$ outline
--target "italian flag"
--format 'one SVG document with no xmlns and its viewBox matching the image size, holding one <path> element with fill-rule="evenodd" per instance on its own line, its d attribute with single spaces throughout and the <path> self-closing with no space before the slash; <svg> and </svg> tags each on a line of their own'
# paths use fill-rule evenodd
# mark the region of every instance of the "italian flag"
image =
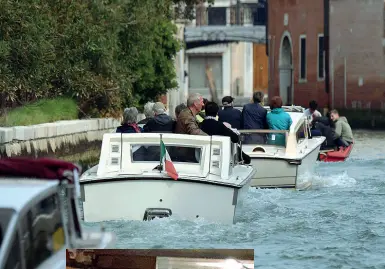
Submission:
<svg viewBox="0 0 385 269">
<path fill-rule="evenodd" d="M 178 175 L 166 148 L 166 147 L 162 140 L 161 143 L 161 162 L 163 166 L 163 168 L 167 173 L 169 176 L 175 180 L 179 179 L 178 178 Z"/>
</svg>

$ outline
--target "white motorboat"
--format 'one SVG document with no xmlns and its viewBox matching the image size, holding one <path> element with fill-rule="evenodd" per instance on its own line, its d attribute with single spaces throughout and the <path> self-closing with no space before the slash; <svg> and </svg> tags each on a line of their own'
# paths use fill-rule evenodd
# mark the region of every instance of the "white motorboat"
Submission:
<svg viewBox="0 0 385 269">
<path fill-rule="evenodd" d="M 0 268 L 30 268 L 53 269 L 65 268 L 65 248 L 109 248 L 114 246 L 115 240 L 115 235 L 111 233 L 102 231 L 85 231 L 81 226 L 77 212 L 76 189 L 80 190 L 78 180 L 78 168 L 71 163 L 47 159 L 33 159 L 10 158 L 0 160 Z"/>
<path fill-rule="evenodd" d="M 251 179 L 255 171 L 252 166 L 237 163 L 236 145 L 232 144 L 229 137 L 184 135 L 178 134 L 137 133 L 133 134 L 107 133 L 103 138 L 100 161 L 98 165 L 85 172 L 80 179 L 83 204 L 84 220 L 88 222 L 93 222 L 113 220 L 150 220 L 156 217 L 173 217 L 191 220 L 202 218 L 209 221 L 227 223 L 235 223 L 235 213 L 239 207 L 249 187 Z M 178 176 L 177 180 L 170 178 L 164 170 L 165 166 L 160 163 L 160 148 L 161 140 L 165 144 Z"/>
<path fill-rule="evenodd" d="M 262 144 L 242 144 L 242 150 L 251 157 L 251 164 L 259 171 L 254 176 L 251 182 L 251 187 L 268 188 L 287 188 L 306 189 L 311 186 L 311 181 L 302 179 L 298 180 L 305 175 L 313 173 L 320 150 L 321 145 L 325 141 L 325 137 L 321 136 L 315 137 L 310 137 L 309 119 L 304 114 L 304 108 L 296 106 L 283 106 L 284 110 L 289 113 L 293 122 L 289 130 L 239 130 L 242 135 L 260 135 L 273 134 L 271 135 L 284 134 L 286 137 L 286 146 L 270 145 L 268 143 Z M 265 107 L 269 113 L 271 108 Z"/>
</svg>

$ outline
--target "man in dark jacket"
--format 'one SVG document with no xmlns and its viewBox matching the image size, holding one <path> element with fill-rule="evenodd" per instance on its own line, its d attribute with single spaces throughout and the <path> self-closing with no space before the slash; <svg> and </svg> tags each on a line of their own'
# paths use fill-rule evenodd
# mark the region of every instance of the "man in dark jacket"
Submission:
<svg viewBox="0 0 385 269">
<path fill-rule="evenodd" d="M 253 95 L 253 103 L 247 104 L 243 106 L 241 120 L 242 118 L 241 128 L 245 130 L 253 130 L 268 129 L 266 118 L 267 114 L 267 110 L 263 107 L 262 102 L 265 95 L 261 92 L 255 92 Z M 264 144 L 266 140 L 266 136 L 262 134 L 252 134 L 254 135 L 245 136 L 245 143 L 250 144 Z"/>
<path fill-rule="evenodd" d="M 143 128 L 144 132 L 161 133 L 172 133 L 174 128 L 174 122 L 172 118 L 164 112 L 166 112 L 166 110 L 164 104 L 160 102 L 156 102 L 153 107 L 154 117 L 155 118 L 150 119 L 144 126 Z"/>
<path fill-rule="evenodd" d="M 315 117 L 312 122 L 313 127 L 317 130 L 319 130 L 322 136 L 326 137 L 326 139 L 322 145 L 321 144 L 321 149 L 323 150 L 327 149 L 331 149 L 335 147 L 334 138 L 335 134 L 334 133 L 334 124 L 330 119 L 330 114 L 325 117 Z"/>
<path fill-rule="evenodd" d="M 234 98 L 230 96 L 224 96 L 222 100 L 223 110 L 218 111 L 218 120 L 221 122 L 226 122 L 230 124 L 232 128 L 239 129 L 241 128 L 241 111 L 233 108 L 233 104 Z"/>
<path fill-rule="evenodd" d="M 206 116 L 204 120 L 201 125 L 201 129 L 206 133 L 211 136 L 215 135 L 222 136 L 226 136 L 230 137 L 231 141 L 234 143 L 238 143 L 239 141 L 239 136 L 233 131 L 229 128 L 225 126 L 222 122 L 217 121 L 216 118 L 217 115 L 219 110 L 219 106 L 214 102 L 207 102 L 205 109 Z M 242 158 L 246 164 L 250 164 L 251 161 L 250 157 L 246 154 L 242 152 Z"/>
</svg>

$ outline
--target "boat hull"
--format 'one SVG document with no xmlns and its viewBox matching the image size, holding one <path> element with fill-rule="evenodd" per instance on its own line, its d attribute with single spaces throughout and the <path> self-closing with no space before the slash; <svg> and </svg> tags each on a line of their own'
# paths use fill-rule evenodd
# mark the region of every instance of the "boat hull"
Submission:
<svg viewBox="0 0 385 269">
<path fill-rule="evenodd" d="M 349 158 L 351 152 L 354 146 L 354 144 L 352 144 L 348 147 L 344 148 L 340 148 L 339 150 L 335 151 L 328 151 L 320 152 L 319 156 L 319 160 L 322 162 L 343 162 L 348 158 Z"/>
<path fill-rule="evenodd" d="M 245 184 L 240 187 L 197 181 L 159 179 L 128 178 L 130 179 L 123 179 L 95 180 L 81 183 L 81 187 L 83 202 L 84 221 L 89 222 L 94 222 L 116 220 L 148 220 L 148 212 L 155 212 L 159 208 L 163 212 L 170 210 L 172 217 L 190 220 L 194 220 L 198 218 L 203 218 L 208 221 L 226 223 L 235 223 L 235 213 L 241 204 L 250 185 L 250 178 Z"/>
<path fill-rule="evenodd" d="M 308 173 L 313 173 L 320 149 L 320 144 L 310 152 L 301 160 L 294 160 L 281 158 L 257 157 L 251 157 L 251 163 L 257 171 L 254 176 L 251 182 L 251 187 L 266 188 L 299 188 L 298 177 Z"/>
</svg>

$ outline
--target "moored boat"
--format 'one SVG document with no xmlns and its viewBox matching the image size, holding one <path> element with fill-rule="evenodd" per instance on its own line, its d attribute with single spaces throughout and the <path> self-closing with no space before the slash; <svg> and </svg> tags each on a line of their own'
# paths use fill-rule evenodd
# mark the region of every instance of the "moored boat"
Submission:
<svg viewBox="0 0 385 269">
<path fill-rule="evenodd" d="M 103 231 L 93 231 L 85 230 L 81 227 L 76 198 L 76 193 L 80 194 L 79 190 L 78 179 L 79 168 L 71 163 L 50 159 L 7 158 L 0 160 L 0 268 L 26 268 L 57 269 L 65 267 L 65 248 L 105 248 L 112 247 L 115 242 L 114 234 Z"/>
<path fill-rule="evenodd" d="M 255 173 L 251 183 L 251 187 L 266 188 L 295 188 L 300 190 L 309 188 L 312 185 L 310 180 L 302 181 L 299 180 L 302 176 L 313 173 L 320 150 L 321 145 L 325 141 L 325 137 L 310 137 L 309 119 L 304 115 L 304 108 L 296 106 L 283 106 L 284 110 L 291 116 L 292 124 L 289 130 L 238 130 L 244 136 L 248 135 L 251 136 L 256 135 L 266 137 L 267 133 L 273 136 L 284 135 L 287 143 L 283 146 L 271 144 L 265 139 L 266 143 L 262 144 L 242 144 L 243 151 L 251 157 L 251 164 L 257 169 L 258 173 Z M 265 107 L 270 114 L 270 107 Z"/>
<path fill-rule="evenodd" d="M 236 145 L 232 144 L 228 137 L 212 136 L 200 136 L 175 134 L 137 133 L 131 134 L 110 133 L 104 134 L 99 164 L 84 173 L 80 179 L 84 216 L 84 221 L 91 222 L 114 220 L 150 220 L 156 217 L 173 217 L 192 220 L 199 218 L 203 218 L 209 221 L 227 223 L 235 223 L 235 213 L 240 206 L 249 187 L 251 179 L 255 171 L 251 166 L 238 163 Z M 170 162 L 161 162 L 161 152 L 167 152 Z M 171 162 L 176 171 L 167 174 L 167 169 Z M 165 151 L 161 149 L 161 144 L 165 145 Z M 173 174 L 178 174 L 173 178 L 169 177 Z"/>
</svg>

